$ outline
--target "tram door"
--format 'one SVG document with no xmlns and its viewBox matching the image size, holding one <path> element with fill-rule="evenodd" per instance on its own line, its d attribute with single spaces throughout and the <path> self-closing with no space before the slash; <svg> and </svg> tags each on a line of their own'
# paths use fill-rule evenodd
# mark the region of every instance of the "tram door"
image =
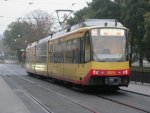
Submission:
<svg viewBox="0 0 150 113">
<path fill-rule="evenodd" d="M 49 67 L 50 62 L 49 64 L 50 60 L 50 50 L 49 45 L 50 41 L 48 41 L 47 46 L 47 64 L 46 62 L 47 66 L 47 76 L 49 76 L 49 71 L 50 65 Z"/>
<path fill-rule="evenodd" d="M 85 63 L 89 62 L 91 59 L 91 53 L 90 55 L 91 51 L 91 47 L 90 40 L 90 35 L 88 31 L 85 36 L 85 49 L 84 53 Z"/>
<path fill-rule="evenodd" d="M 90 35 L 88 31 L 84 36 L 84 37 L 81 38 L 80 43 L 80 53 L 79 58 L 80 56 L 79 60 L 80 58 L 79 63 L 79 67 L 78 65 L 79 74 L 82 81 L 83 78 L 81 77 L 85 75 L 85 70 L 86 72 L 87 67 L 85 67 L 85 63 L 89 62 L 91 59 L 91 52 L 90 39 Z"/>
<path fill-rule="evenodd" d="M 48 41 L 48 51 L 47 55 L 48 53 L 47 64 L 47 69 L 48 75 L 49 77 L 53 75 L 52 72 L 53 72 L 52 68 L 53 58 L 53 48 L 51 47 L 53 47 L 50 43 L 50 41 Z"/>
<path fill-rule="evenodd" d="M 48 75 L 49 77 L 53 77 L 54 76 L 58 78 L 63 77 L 64 71 L 63 64 L 64 66 L 63 61 L 63 51 L 61 51 L 61 49 L 63 50 L 63 45 L 65 45 L 59 42 L 57 43 L 49 42 L 48 52 L 47 69 Z"/>
</svg>

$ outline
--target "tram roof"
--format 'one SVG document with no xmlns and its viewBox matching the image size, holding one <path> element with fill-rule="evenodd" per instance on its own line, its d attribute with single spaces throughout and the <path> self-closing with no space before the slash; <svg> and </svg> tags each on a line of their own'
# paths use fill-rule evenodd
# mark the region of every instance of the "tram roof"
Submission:
<svg viewBox="0 0 150 113">
<path fill-rule="evenodd" d="M 65 35 L 67 33 L 71 33 L 69 32 L 76 31 L 78 29 L 85 27 L 87 27 L 88 30 L 88 28 L 97 27 L 113 27 L 124 28 L 124 26 L 119 22 L 115 19 L 86 19 L 82 21 L 77 24 L 72 26 L 73 27 L 69 27 L 65 29 L 58 32 L 54 33 L 51 35 L 45 38 L 35 42 L 27 46 L 29 47 L 26 48 L 34 46 L 41 43 L 45 42 L 51 39 L 54 39 L 62 35 Z"/>
<path fill-rule="evenodd" d="M 69 27 L 63 30 L 53 34 L 52 38 L 62 35 L 66 33 L 71 32 L 80 28 L 87 27 L 96 27 L 94 26 L 101 27 L 124 27 L 122 24 L 115 19 L 86 19 L 82 21 L 77 24 L 72 26 L 73 27 Z"/>
<path fill-rule="evenodd" d="M 119 27 L 123 27 L 123 25 L 115 19 L 86 19 L 77 24 L 71 27 L 71 30 L 77 29 L 83 27 L 90 27 L 95 26 L 106 27 L 106 23 L 108 27 L 110 26 Z"/>
<path fill-rule="evenodd" d="M 50 38 L 51 40 L 51 36 L 49 36 L 47 37 L 42 39 L 32 43 L 27 46 L 27 48 L 34 47 L 36 45 L 42 44 L 43 42 L 47 42 Z"/>
</svg>

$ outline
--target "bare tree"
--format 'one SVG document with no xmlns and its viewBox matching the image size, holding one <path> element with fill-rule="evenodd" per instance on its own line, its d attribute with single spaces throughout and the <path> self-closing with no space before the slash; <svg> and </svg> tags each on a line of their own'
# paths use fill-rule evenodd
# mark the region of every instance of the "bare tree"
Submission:
<svg viewBox="0 0 150 113">
<path fill-rule="evenodd" d="M 45 12 L 40 10 L 36 10 L 27 15 L 27 20 L 25 21 L 28 21 L 32 26 L 32 39 L 33 37 L 34 41 L 39 40 L 49 35 L 50 33 L 51 35 L 52 30 L 53 22 L 54 24 L 52 16 Z"/>
</svg>

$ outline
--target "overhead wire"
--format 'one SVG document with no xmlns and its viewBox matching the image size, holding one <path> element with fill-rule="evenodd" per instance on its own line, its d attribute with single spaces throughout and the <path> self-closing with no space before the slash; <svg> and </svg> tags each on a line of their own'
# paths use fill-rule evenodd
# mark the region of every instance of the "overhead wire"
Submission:
<svg viewBox="0 0 150 113">
<path fill-rule="evenodd" d="M 36 2 L 33 0 L 29 0 L 26 2 L 27 1 L 13 0 L 14 1 L 8 0 L 2 0 L 5 2 L 10 2 L 15 4 L 17 3 L 21 3 L 25 4 L 23 3 L 28 4 L 27 7 L 26 7 L 21 15 L 21 16 L 15 18 L 20 18 L 24 16 L 29 9 L 34 5 L 43 4 L 47 5 L 48 4 L 53 4 L 49 2 Z M 79 0 L 76 2 L 71 3 L 71 5 L 66 9 L 70 9 L 74 10 L 73 7 L 81 3 L 83 1 Z M 56 24 L 60 22 L 55 18 L 57 17 L 54 16 L 55 20 L 54 18 Z M 54 10 L 50 12 L 50 15 L 54 15 L 53 13 L 56 11 Z M 11 18 L 13 17 L 8 17 Z M 55 3 L 54 1 L 53 3 Z M 86 1 L 87 0 L 85 0 L 85 1 Z"/>
<path fill-rule="evenodd" d="M 67 8 L 68 9 L 74 10 L 71 8 L 74 8 L 72 7 L 81 3 L 81 0 L 78 0 L 78 1 L 71 4 L 72 5 Z M 57 22 L 56 25 L 58 25 L 54 27 L 61 27 L 59 23 L 60 23 L 57 18 Z M 87 1 L 85 0 L 85 1 L 87 5 Z M 74 13 L 74 12 L 73 11 L 73 13 Z"/>
</svg>

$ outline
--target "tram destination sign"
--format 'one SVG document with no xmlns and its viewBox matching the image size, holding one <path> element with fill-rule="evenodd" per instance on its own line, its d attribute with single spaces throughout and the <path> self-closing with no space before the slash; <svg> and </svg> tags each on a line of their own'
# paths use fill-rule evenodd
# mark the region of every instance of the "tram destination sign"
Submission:
<svg viewBox="0 0 150 113">
<path fill-rule="evenodd" d="M 125 34 L 123 29 L 100 29 L 100 35 L 103 36 L 124 36 L 124 34 Z"/>
</svg>

